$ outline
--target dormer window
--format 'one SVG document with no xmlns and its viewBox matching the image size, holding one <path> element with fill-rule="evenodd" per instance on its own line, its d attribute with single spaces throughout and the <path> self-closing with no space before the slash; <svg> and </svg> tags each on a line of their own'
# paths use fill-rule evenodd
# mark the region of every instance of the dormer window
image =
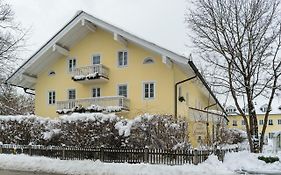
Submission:
<svg viewBox="0 0 281 175">
<path fill-rule="evenodd" d="M 226 108 L 226 112 L 229 113 L 235 113 L 236 112 L 236 108 L 234 106 L 230 106 Z"/>
<path fill-rule="evenodd" d="M 260 109 L 262 112 L 266 112 L 268 108 L 268 106 L 269 105 L 265 104 L 264 105 L 260 107 Z M 271 111 L 271 108 L 270 109 Z"/>
<path fill-rule="evenodd" d="M 154 62 L 153 58 L 149 57 L 148 57 L 144 59 L 143 64 L 153 64 Z"/>
<path fill-rule="evenodd" d="M 242 111 L 246 113 L 248 113 L 248 111 L 249 111 L 247 107 L 243 107 L 245 108 L 242 108 Z"/>
</svg>

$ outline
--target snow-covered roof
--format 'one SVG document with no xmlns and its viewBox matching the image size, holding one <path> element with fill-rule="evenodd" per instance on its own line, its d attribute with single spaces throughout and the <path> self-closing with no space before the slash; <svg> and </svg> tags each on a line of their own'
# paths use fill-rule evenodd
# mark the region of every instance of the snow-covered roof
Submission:
<svg viewBox="0 0 281 175">
<path fill-rule="evenodd" d="M 262 96 L 258 97 L 254 100 L 254 102 L 255 110 L 257 114 L 265 114 L 268 102 L 268 99 Z M 280 95 L 276 95 L 273 100 L 271 105 L 271 109 L 270 114 L 281 114 L 281 97 L 278 96 Z M 236 115 L 239 113 L 235 106 L 234 102 L 232 98 L 229 98 L 225 109 L 229 116 L 230 115 Z M 246 100 L 246 98 L 244 102 L 243 98 L 239 98 L 238 102 L 242 109 L 243 110 L 247 113 L 248 113 Z M 246 112 L 245 110 L 246 108 Z M 234 109 L 236 110 L 233 110 Z"/>
</svg>

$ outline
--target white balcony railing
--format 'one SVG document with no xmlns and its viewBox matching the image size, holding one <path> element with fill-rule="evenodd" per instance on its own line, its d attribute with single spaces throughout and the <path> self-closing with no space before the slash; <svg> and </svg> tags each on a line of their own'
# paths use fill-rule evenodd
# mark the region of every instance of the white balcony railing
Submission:
<svg viewBox="0 0 281 175">
<path fill-rule="evenodd" d="M 57 110 L 71 109 L 75 107 L 83 106 L 85 108 L 89 107 L 93 105 L 97 105 L 101 107 L 109 107 L 114 106 L 121 107 L 121 109 L 125 110 L 129 110 L 129 101 L 126 97 L 120 96 L 115 96 L 109 97 L 111 96 L 106 96 L 104 97 L 99 97 L 83 99 L 78 99 L 62 101 L 57 101 Z"/>
<path fill-rule="evenodd" d="M 108 79 L 109 71 L 109 69 L 103 65 L 101 64 L 96 64 L 98 65 L 94 65 L 88 66 L 75 68 L 73 72 L 72 73 L 72 78 L 76 80 L 82 79 L 85 78 L 85 79 L 90 77 L 91 78 L 95 78 L 92 76 L 96 75 L 103 78 Z"/>
</svg>

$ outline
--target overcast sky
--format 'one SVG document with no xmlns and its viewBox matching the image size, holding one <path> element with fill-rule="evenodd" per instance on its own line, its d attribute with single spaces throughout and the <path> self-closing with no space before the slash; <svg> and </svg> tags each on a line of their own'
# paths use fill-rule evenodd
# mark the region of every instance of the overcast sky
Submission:
<svg viewBox="0 0 281 175">
<path fill-rule="evenodd" d="M 24 59 L 26 59 L 37 50 L 65 25 L 75 14 L 79 10 L 83 10 L 96 17 L 111 23 L 143 38 L 181 54 L 183 53 L 188 54 L 191 52 L 185 45 L 189 42 L 187 36 L 187 25 L 184 21 L 184 15 L 186 12 L 188 0 L 70 0 L 6 0 L 6 2 L 10 4 L 15 13 L 15 20 L 21 23 L 24 28 L 31 28 L 27 40 L 27 52 L 21 54 Z"/>
</svg>

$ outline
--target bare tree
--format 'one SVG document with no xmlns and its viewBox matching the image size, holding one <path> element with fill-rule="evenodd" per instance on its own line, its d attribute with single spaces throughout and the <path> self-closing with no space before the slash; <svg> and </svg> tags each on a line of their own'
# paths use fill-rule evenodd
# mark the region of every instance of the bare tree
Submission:
<svg viewBox="0 0 281 175">
<path fill-rule="evenodd" d="M 26 36 L 26 32 L 25 30 L 21 28 L 20 24 L 15 22 L 14 17 L 14 13 L 10 5 L 5 3 L 3 0 L 0 0 L 0 74 L 3 75 L 7 75 L 11 73 L 16 65 L 18 63 L 20 59 L 17 55 L 17 54 L 24 45 L 24 37 Z"/>
<path fill-rule="evenodd" d="M 212 84 L 222 93 L 230 93 L 240 114 L 244 119 L 251 152 L 255 152 L 262 151 L 265 132 L 267 127 L 268 119 L 271 108 L 272 101 L 276 93 L 280 88 L 280 80 L 281 70 L 280 72 L 281 61 L 279 53 L 281 43 L 280 0 L 196 0 L 193 2 L 194 8 L 189 11 L 186 18 L 194 34 L 193 41 L 197 47 L 201 52 L 201 56 L 211 64 L 216 71 L 213 71 L 213 80 Z M 264 123 L 262 127 L 262 132 L 259 139 L 258 132 L 257 114 L 255 110 L 254 101 L 260 95 L 267 97 L 267 109 L 264 116 Z M 244 106 L 238 102 L 240 97 L 245 97 L 247 111 Z"/>
</svg>

